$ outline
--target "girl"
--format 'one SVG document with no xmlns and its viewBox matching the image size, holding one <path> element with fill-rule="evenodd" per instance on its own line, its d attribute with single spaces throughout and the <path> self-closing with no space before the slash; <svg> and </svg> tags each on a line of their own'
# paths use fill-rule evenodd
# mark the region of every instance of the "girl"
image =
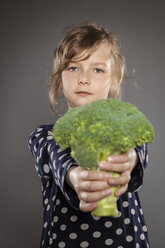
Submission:
<svg viewBox="0 0 165 248">
<path fill-rule="evenodd" d="M 41 125 L 31 135 L 29 141 L 29 146 L 36 160 L 36 169 L 42 181 L 43 206 L 44 208 L 43 229 L 40 247 L 57 247 L 61 248 L 82 247 L 82 248 L 89 247 L 137 248 L 145 248 L 149 247 L 147 229 L 138 196 L 137 190 L 142 185 L 143 179 L 143 172 L 147 165 L 147 146 L 145 145 L 138 147 L 120 155 L 110 155 L 107 161 L 102 161 L 97 165 L 103 172 L 88 171 L 78 166 L 70 154 L 70 149 L 61 149 L 56 143 L 52 136 L 52 131 L 53 125 Z M 116 37 L 104 28 L 91 23 L 86 23 L 81 25 L 72 27 L 65 36 L 54 53 L 54 70 L 49 83 L 49 90 L 50 102 L 52 110 L 61 87 L 69 108 L 80 106 L 101 99 L 106 99 L 110 97 L 120 98 L 120 87 L 124 74 L 124 59 L 119 53 L 119 49 Z M 120 185 L 115 194 L 118 198 L 118 208 L 120 213 L 118 218 L 106 217 L 93 217 L 90 212 L 97 207 L 97 201 L 111 194 L 111 186 Z M 120 177 L 116 178 L 111 178 L 108 171 L 115 171 L 120 172 Z"/>
</svg>

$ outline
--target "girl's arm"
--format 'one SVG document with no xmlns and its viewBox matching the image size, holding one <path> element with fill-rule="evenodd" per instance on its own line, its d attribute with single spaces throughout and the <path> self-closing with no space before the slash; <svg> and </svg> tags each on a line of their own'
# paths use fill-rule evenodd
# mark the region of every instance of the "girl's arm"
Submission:
<svg viewBox="0 0 165 248">
<path fill-rule="evenodd" d="M 52 131 L 53 125 L 42 125 L 37 128 L 30 136 L 29 141 L 29 148 L 34 156 L 36 161 L 35 165 L 37 172 L 41 178 L 45 178 L 47 180 L 54 180 L 61 190 L 61 191 L 68 202 L 73 208 L 78 209 L 79 207 L 79 200 L 76 193 L 69 187 L 65 180 L 66 175 L 69 168 L 75 164 L 75 163 L 74 159 L 70 156 L 70 149 L 62 149 L 58 146 L 53 138 L 52 133 Z"/>
</svg>

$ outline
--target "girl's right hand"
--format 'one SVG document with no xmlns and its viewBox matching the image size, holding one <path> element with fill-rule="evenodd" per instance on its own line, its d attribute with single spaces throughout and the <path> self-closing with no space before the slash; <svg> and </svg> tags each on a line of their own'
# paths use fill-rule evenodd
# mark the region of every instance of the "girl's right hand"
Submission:
<svg viewBox="0 0 165 248">
<path fill-rule="evenodd" d="M 84 212 L 89 212 L 97 208 L 97 201 L 98 201 L 110 195 L 111 193 L 110 187 L 107 181 L 107 179 L 111 177 L 108 173 L 89 170 L 87 170 L 79 166 L 72 166 L 68 171 L 67 175 L 66 180 L 70 187 L 75 190 L 80 200 L 80 210 Z"/>
</svg>

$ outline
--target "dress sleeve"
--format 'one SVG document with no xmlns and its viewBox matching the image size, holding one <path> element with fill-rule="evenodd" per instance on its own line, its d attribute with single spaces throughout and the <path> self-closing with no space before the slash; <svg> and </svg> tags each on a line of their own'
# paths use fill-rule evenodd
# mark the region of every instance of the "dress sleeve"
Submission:
<svg viewBox="0 0 165 248">
<path fill-rule="evenodd" d="M 42 125 L 37 128 L 30 136 L 29 141 L 29 148 L 35 158 L 36 162 L 35 165 L 38 175 L 42 178 L 44 178 L 48 180 L 54 180 L 56 184 L 60 189 L 68 203 L 75 209 L 79 209 L 79 200 L 77 195 L 75 191 L 71 189 L 67 183 L 65 181 L 65 177 L 68 170 L 71 166 L 76 164 L 73 158 L 71 157 L 69 148 L 65 149 L 63 149 L 58 146 L 53 138 L 52 131 L 53 125 Z"/>
<path fill-rule="evenodd" d="M 142 185 L 143 183 L 144 169 L 147 167 L 148 163 L 148 146 L 149 145 L 145 144 L 141 146 L 137 146 L 135 149 L 138 155 L 139 159 L 139 161 L 135 168 L 133 170 L 131 174 L 131 179 L 128 186 L 128 191 L 132 192 L 134 191 L 138 191 Z"/>
</svg>

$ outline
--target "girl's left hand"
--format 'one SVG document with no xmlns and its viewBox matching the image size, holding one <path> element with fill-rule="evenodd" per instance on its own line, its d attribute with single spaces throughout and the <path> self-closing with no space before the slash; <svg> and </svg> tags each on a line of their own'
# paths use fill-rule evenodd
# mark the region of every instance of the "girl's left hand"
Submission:
<svg viewBox="0 0 165 248">
<path fill-rule="evenodd" d="M 110 177 L 112 178 L 107 179 L 108 182 L 110 186 L 121 186 L 116 190 L 115 195 L 118 196 L 119 196 L 123 194 L 127 191 L 129 180 L 130 182 L 131 177 L 131 173 L 135 166 L 137 165 L 138 161 L 138 156 L 136 151 L 134 150 L 136 149 L 131 149 L 131 150 L 125 153 L 118 155 L 112 155 L 108 157 L 107 161 L 100 161 L 99 166 L 100 169 L 105 171 L 114 172 L 119 172 L 120 174 L 120 176 L 116 178 Z"/>
</svg>

